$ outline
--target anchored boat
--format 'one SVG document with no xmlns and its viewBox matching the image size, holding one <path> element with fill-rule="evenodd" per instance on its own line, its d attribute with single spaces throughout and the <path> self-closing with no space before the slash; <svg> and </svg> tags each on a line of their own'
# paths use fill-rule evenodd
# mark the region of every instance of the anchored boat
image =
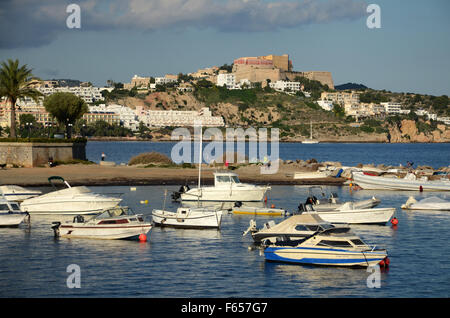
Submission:
<svg viewBox="0 0 450 318">
<path fill-rule="evenodd" d="M 275 243 L 277 239 L 281 237 L 287 239 L 294 240 L 304 238 L 310 236 L 320 230 L 324 230 L 329 228 L 338 227 L 327 222 L 322 219 L 317 215 L 309 214 L 301 214 L 292 216 L 277 224 L 273 221 L 267 221 L 261 229 L 257 229 L 256 222 L 251 219 L 249 228 L 243 233 L 243 236 L 250 232 L 255 243 Z"/>
<path fill-rule="evenodd" d="M 362 209 L 354 206 L 352 202 L 348 202 L 335 210 L 321 211 L 316 211 L 312 205 L 302 204 L 299 207 L 299 212 L 305 214 L 311 214 L 320 216 L 324 220 L 331 223 L 363 224 L 374 224 L 385 225 L 392 217 L 397 209 L 393 208 L 376 208 Z"/>
<path fill-rule="evenodd" d="M 442 211 L 450 211 L 450 201 L 447 201 L 437 197 L 431 197 L 423 199 L 419 201 L 417 201 L 413 196 L 409 197 L 406 203 L 401 206 L 402 209 L 413 210 L 419 210 Z"/>
<path fill-rule="evenodd" d="M 370 246 L 365 243 L 357 236 L 351 233 L 349 227 L 332 227 L 321 230 L 310 236 L 300 240 L 282 240 L 268 246 L 264 249 L 264 253 L 266 261 L 282 262 L 298 264 L 304 264 L 334 266 L 357 267 L 367 267 L 376 265 L 388 258 L 386 249 L 379 249 Z"/>
<path fill-rule="evenodd" d="M 187 207 L 180 207 L 174 212 L 164 210 L 152 210 L 152 220 L 155 225 L 160 226 L 165 226 L 181 228 L 195 228 L 197 229 L 220 228 L 222 217 L 222 211 L 220 208 L 202 207 L 191 208 Z"/>
<path fill-rule="evenodd" d="M 353 172 L 353 179 L 362 189 L 379 190 L 397 190 L 420 191 L 450 191 L 450 180 L 445 178 L 438 180 L 429 180 L 426 176 L 418 177 L 411 173 L 409 173 L 403 178 L 376 176 L 360 172 Z"/>
<path fill-rule="evenodd" d="M 52 227 L 56 237 L 77 238 L 108 239 L 136 239 L 142 234 L 147 234 L 151 228 L 151 223 L 146 223 L 142 214 L 134 214 L 130 208 L 118 206 L 114 208 L 108 209 L 97 215 L 87 219 L 81 215 L 75 216 L 73 221 L 64 223 L 58 222 L 54 222 Z"/>
<path fill-rule="evenodd" d="M 117 206 L 122 200 L 121 198 L 107 196 L 102 194 L 96 194 L 84 186 L 71 187 L 62 177 L 53 176 L 49 178 L 49 181 L 54 187 L 53 180 L 61 180 L 66 184 L 67 188 L 61 190 L 57 190 L 43 195 L 25 200 L 21 204 L 21 209 L 26 212 L 40 214 L 95 214 L 107 209 Z"/>
<path fill-rule="evenodd" d="M 4 194 L 3 195 L 5 199 L 10 201 L 21 202 L 24 200 L 38 196 L 42 194 L 43 193 L 39 190 L 33 190 L 27 189 L 23 187 L 15 185 L 2 185 L 4 186 L 0 186 L 0 194 Z"/>
<path fill-rule="evenodd" d="M 236 173 L 230 172 L 214 172 L 214 186 L 207 186 L 190 189 L 186 189 L 186 191 L 178 194 L 182 201 L 211 201 L 234 202 L 239 201 L 243 202 L 258 201 L 262 201 L 266 193 L 271 188 L 268 186 L 258 186 L 250 184 L 241 183 Z"/>
<path fill-rule="evenodd" d="M 305 204 L 309 204 L 313 205 L 315 211 L 324 211 L 335 210 L 341 208 L 347 202 L 341 202 L 339 198 L 337 193 L 332 193 L 327 197 L 322 187 L 320 186 L 309 187 L 309 195 L 305 203 Z M 370 198 L 370 199 L 352 202 L 354 208 L 363 209 L 372 208 L 378 205 L 381 201 L 375 197 Z M 321 198 L 319 199 L 314 195 L 313 190 L 317 188 L 321 189 Z"/>
<path fill-rule="evenodd" d="M 3 197 L 0 197 L 0 227 L 18 227 L 25 219 L 29 214 L 21 211 L 18 203 L 8 200 Z"/>
</svg>

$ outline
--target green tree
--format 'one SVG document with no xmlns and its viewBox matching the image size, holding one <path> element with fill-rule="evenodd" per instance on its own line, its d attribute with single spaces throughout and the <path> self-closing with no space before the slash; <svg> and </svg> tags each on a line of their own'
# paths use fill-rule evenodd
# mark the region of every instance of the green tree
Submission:
<svg viewBox="0 0 450 318">
<path fill-rule="evenodd" d="M 84 101 L 84 100 L 71 93 L 62 92 L 58 92 L 51 95 L 45 99 L 44 104 L 46 111 L 50 113 L 61 125 L 65 125 L 66 128 L 67 138 L 71 138 L 71 126 L 88 111 L 88 107 Z"/>
<path fill-rule="evenodd" d="M 6 98 L 11 104 L 11 116 L 10 137 L 16 138 L 16 117 L 15 108 L 17 100 L 28 96 L 38 102 L 39 97 L 43 95 L 38 91 L 32 88 L 30 80 L 33 76 L 30 69 L 25 65 L 19 67 L 19 62 L 17 59 L 14 61 L 8 58 L 7 62 L 2 62 L 0 72 L 0 96 L 6 97 Z"/>
</svg>

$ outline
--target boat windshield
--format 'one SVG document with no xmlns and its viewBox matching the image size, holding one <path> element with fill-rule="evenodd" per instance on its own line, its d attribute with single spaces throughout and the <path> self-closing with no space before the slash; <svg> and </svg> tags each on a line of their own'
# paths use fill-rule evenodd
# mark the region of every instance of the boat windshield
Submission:
<svg viewBox="0 0 450 318">
<path fill-rule="evenodd" d="M 230 183 L 231 181 L 230 182 L 230 177 L 228 176 L 216 176 L 216 178 L 217 182 L 224 183 Z"/>
<path fill-rule="evenodd" d="M 240 181 L 238 177 L 236 176 L 231 176 L 231 181 L 232 179 L 233 183 L 240 183 Z"/>
<path fill-rule="evenodd" d="M 21 210 L 20 209 L 19 205 L 16 203 L 10 203 L 12 210 L 17 211 Z"/>
<path fill-rule="evenodd" d="M 97 219 L 103 219 L 112 217 L 116 217 L 125 215 L 129 215 L 130 213 L 129 214 L 130 209 L 126 207 L 117 207 L 110 209 L 106 210 L 102 213 L 95 217 Z"/>
<path fill-rule="evenodd" d="M 7 204 L 0 204 L 0 211 L 9 211 L 9 208 Z"/>
</svg>

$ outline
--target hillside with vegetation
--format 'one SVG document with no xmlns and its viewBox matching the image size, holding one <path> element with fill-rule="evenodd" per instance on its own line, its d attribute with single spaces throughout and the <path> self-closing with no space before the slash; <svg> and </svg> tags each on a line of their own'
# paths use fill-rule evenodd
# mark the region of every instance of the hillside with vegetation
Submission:
<svg viewBox="0 0 450 318">
<path fill-rule="evenodd" d="M 108 102 L 117 102 L 132 108 L 139 106 L 154 110 L 199 110 L 203 107 L 209 107 L 214 116 L 222 116 L 228 127 L 256 127 L 279 128 L 281 139 L 285 141 L 300 141 L 308 137 L 310 133 L 310 122 L 313 122 L 313 135 L 322 141 L 373 142 L 419 142 L 423 140 L 430 142 L 450 141 L 450 133 L 446 126 L 434 121 L 418 116 L 413 112 L 407 115 L 399 115 L 382 118 L 370 118 L 357 122 L 352 118 L 346 116 L 343 107 L 336 105 L 333 111 L 325 111 L 315 102 L 320 96 L 321 92 L 330 89 L 318 82 L 299 78 L 307 91 L 311 93 L 309 98 L 302 93 L 278 92 L 267 86 L 263 88 L 259 85 L 255 87 L 239 90 L 231 90 L 218 86 L 206 80 L 201 80 L 194 84 L 192 92 L 179 92 L 173 85 L 166 87 L 160 87 L 154 92 L 140 92 L 135 89 L 129 91 L 119 88 L 106 95 Z M 395 93 L 383 90 L 379 91 L 368 88 L 360 84 L 354 84 L 360 94 L 360 101 L 366 103 L 397 102 L 402 104 L 404 109 L 416 110 L 421 109 L 443 116 L 450 116 L 448 96 L 435 96 L 406 93 Z M 159 128 L 156 137 L 169 137 L 170 129 L 163 132 Z M 411 130 L 411 124 L 406 122 L 412 122 L 416 128 L 416 132 Z M 402 133 L 401 128 L 408 126 L 407 133 Z"/>
</svg>

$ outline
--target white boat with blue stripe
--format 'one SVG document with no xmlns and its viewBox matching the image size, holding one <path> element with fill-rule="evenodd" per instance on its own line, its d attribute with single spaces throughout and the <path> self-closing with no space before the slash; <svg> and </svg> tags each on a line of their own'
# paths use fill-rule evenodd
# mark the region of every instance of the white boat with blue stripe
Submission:
<svg viewBox="0 0 450 318">
<path fill-rule="evenodd" d="M 268 261 L 289 263 L 331 266 L 362 267 L 368 267 L 377 265 L 387 259 L 387 251 L 384 249 L 378 249 L 375 247 L 371 247 L 365 243 L 357 236 L 350 232 L 350 228 L 346 226 L 333 226 L 300 240 L 284 240 L 281 238 L 275 243 L 267 246 L 264 251 L 265 259 Z"/>
</svg>

